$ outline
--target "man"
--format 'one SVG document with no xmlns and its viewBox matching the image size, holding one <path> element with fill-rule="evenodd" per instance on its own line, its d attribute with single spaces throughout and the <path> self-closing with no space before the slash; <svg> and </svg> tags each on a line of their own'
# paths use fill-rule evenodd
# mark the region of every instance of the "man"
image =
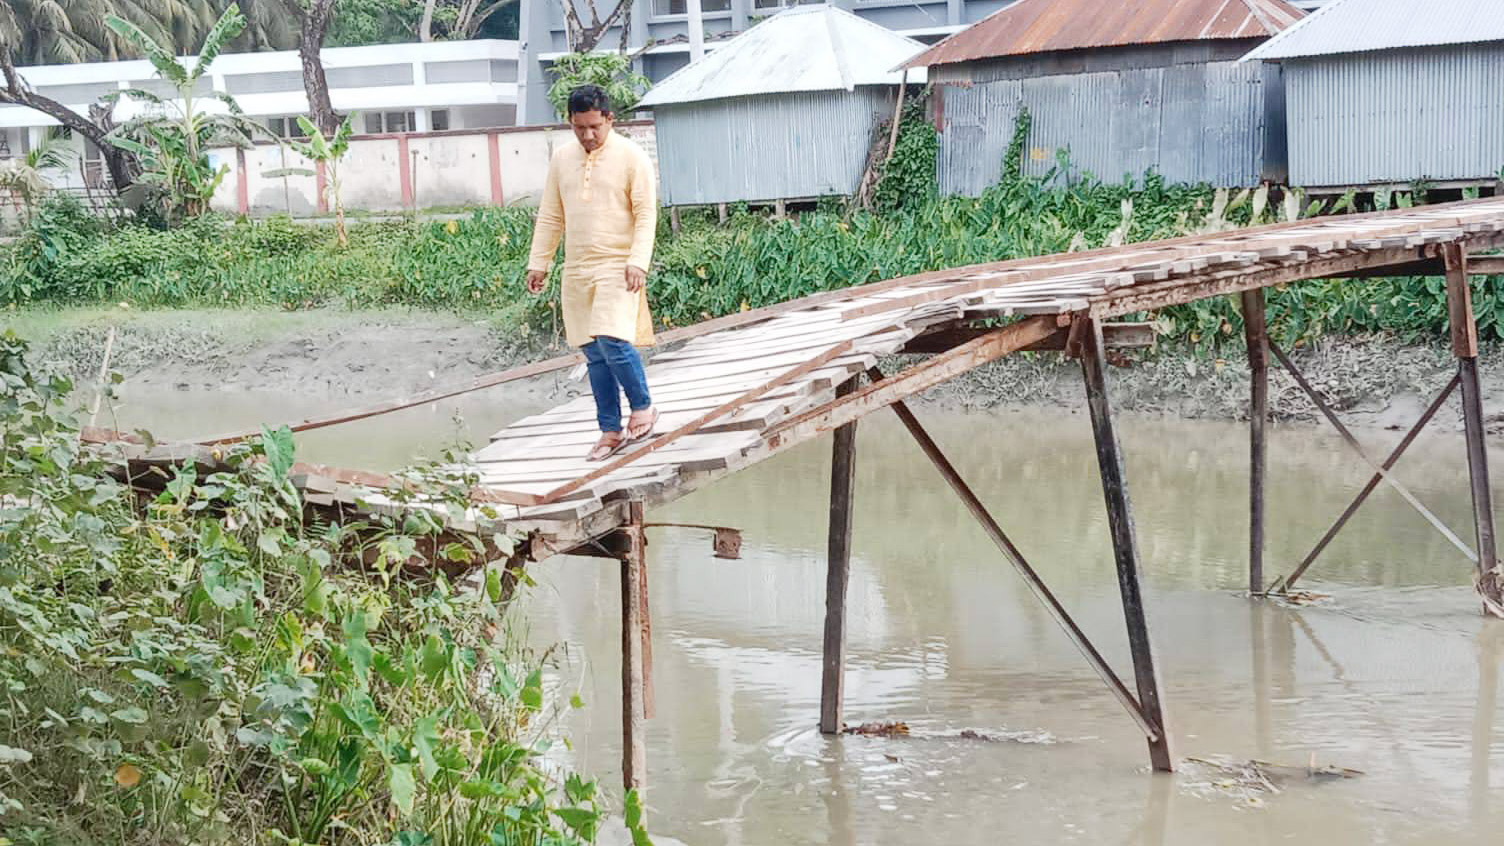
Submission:
<svg viewBox="0 0 1504 846">
<path fill-rule="evenodd" d="M 636 143 L 613 132 L 614 113 L 607 94 L 598 86 L 584 85 L 571 92 L 567 111 L 578 145 L 564 145 L 552 155 L 535 227 L 527 275 L 528 290 L 540 295 L 561 237 L 566 247 L 560 298 L 568 341 L 585 353 L 601 436 L 586 458 L 592 461 L 605 460 L 629 443 L 650 436 L 657 420 L 637 346 L 651 346 L 654 340 L 646 292 L 646 276 L 652 256 L 657 220 L 656 179 L 651 159 Z M 623 432 L 621 394 L 625 394 L 631 411 Z"/>
</svg>

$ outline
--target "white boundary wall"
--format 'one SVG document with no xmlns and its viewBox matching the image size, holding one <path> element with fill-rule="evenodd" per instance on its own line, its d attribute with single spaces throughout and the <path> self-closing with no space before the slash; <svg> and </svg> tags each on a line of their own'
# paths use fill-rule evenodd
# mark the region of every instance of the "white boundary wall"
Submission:
<svg viewBox="0 0 1504 846">
<path fill-rule="evenodd" d="M 342 199 L 347 210 L 392 212 L 439 207 L 494 205 L 536 205 L 543 188 L 549 159 L 558 144 L 576 143 L 567 125 L 387 135 L 356 136 L 339 167 Z M 304 216 L 327 210 L 320 200 L 321 176 L 266 176 L 285 167 L 315 171 L 319 169 L 287 147 L 262 143 L 250 150 L 218 149 L 210 152 L 214 166 L 227 165 L 229 169 L 215 196 L 212 208 L 228 213 L 261 216 L 283 213 Z M 655 134 L 652 122 L 623 122 L 617 130 L 643 145 L 656 161 Z"/>
</svg>

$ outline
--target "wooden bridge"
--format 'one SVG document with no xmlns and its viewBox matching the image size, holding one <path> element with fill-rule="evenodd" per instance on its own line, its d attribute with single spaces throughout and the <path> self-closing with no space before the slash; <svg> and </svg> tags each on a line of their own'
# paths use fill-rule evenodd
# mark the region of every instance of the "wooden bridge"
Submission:
<svg viewBox="0 0 1504 846">
<path fill-rule="evenodd" d="M 951 488 L 1142 730 L 1154 770 L 1171 771 L 1173 760 L 1141 588 L 1133 516 L 1108 394 L 1107 347 L 1142 343 L 1143 325 L 1116 323 L 1117 318 L 1215 296 L 1240 296 L 1252 373 L 1249 591 L 1258 597 L 1270 591 L 1263 560 L 1267 368 L 1271 352 L 1375 474 L 1308 557 L 1271 586 L 1283 592 L 1301 576 L 1372 491 L 1384 483 L 1394 488 L 1473 562 L 1483 607 L 1504 617 L 1504 583 L 1496 553 L 1478 379 L 1476 331 L 1468 291 L 1468 274 L 1504 273 L 1504 259 L 1474 254 L 1504 247 L 1504 198 L 1484 200 L 1323 219 L 934 272 L 821 294 L 667 333 L 646 372 L 662 415 L 657 435 L 598 465 L 581 459 L 597 435 L 591 398 L 581 398 L 503 428 L 472 458 L 480 481 L 471 495 L 500 527 L 527 536 L 518 556 L 536 562 L 560 553 L 604 556 L 621 560 L 624 775 L 628 787 L 645 783 L 644 720 L 652 714 L 651 642 L 644 532 L 647 511 L 825 433 L 834 432 L 821 731 L 840 732 L 856 425 L 866 415 L 891 407 Z M 1132 682 L 1125 682 L 1091 643 L 905 403 L 906 399 L 1008 354 L 1028 350 L 1057 351 L 1081 361 L 1132 656 Z M 1381 460 L 1365 450 L 1265 333 L 1263 288 L 1314 279 L 1417 274 L 1445 276 L 1456 374 L 1395 450 Z M 1390 471 L 1448 397 L 1460 387 L 1475 521 L 1469 542 L 1434 515 Z M 352 509 L 384 500 L 385 476 L 304 466 L 297 477 L 317 503 Z M 303 431 L 388 412 L 580 364 L 573 354 L 500 373 L 464 385 L 292 426 Z M 137 449 L 134 461 L 177 460 L 184 447 Z M 906 353 L 907 368 L 885 375 L 878 361 Z M 717 553 L 734 556 L 737 539 L 722 531 Z M 203 445 L 230 441 L 253 433 L 240 431 L 202 440 Z"/>
</svg>

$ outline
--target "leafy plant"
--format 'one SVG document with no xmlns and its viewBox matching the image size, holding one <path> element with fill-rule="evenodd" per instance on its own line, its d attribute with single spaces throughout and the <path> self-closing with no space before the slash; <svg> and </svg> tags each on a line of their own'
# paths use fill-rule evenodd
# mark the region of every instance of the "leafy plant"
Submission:
<svg viewBox="0 0 1504 846">
<path fill-rule="evenodd" d="M 589 84 L 601 87 L 606 93 L 617 115 L 621 116 L 633 110 L 651 85 L 647 78 L 633 70 L 630 57 L 619 53 L 570 53 L 558 57 L 550 69 L 554 80 L 546 94 L 561 120 L 567 119 L 567 106 L 570 93 L 578 87 Z"/>
<path fill-rule="evenodd" d="M 881 211 L 892 211 L 906 207 L 916 207 L 933 202 L 936 192 L 936 168 L 939 145 L 937 132 L 927 116 L 927 98 L 916 97 L 904 106 L 893 154 L 885 163 L 874 193 L 874 206 Z"/>
<path fill-rule="evenodd" d="M 289 844 L 577 845 L 592 840 L 603 819 L 596 783 L 540 765 L 553 709 L 543 693 L 540 663 L 511 638 L 506 613 L 518 575 L 506 564 L 511 540 L 447 531 L 437 515 L 471 507 L 462 496 L 475 477 L 451 460 L 401 473 L 412 488 L 398 502 L 430 504 L 365 524 L 333 525 L 314 519 L 289 478 L 296 446 L 285 428 L 223 452 L 217 468 L 176 468 L 156 495 L 141 499 L 109 475 L 112 453 L 81 445 L 67 380 L 31 369 L 23 341 L 0 335 L 0 762 L 0 827 L 15 840 L 38 843 Z M 444 573 L 474 576 L 475 587 L 461 587 Z M 422 550 L 422 576 L 405 574 Z"/>
<path fill-rule="evenodd" d="M 203 109 L 197 88 L 221 50 L 244 29 L 246 22 L 237 5 L 231 4 L 206 36 L 191 69 L 180 64 L 170 48 L 155 41 L 133 23 L 113 15 L 105 17 L 105 25 L 147 57 L 157 76 L 172 85 L 176 92 L 171 101 L 139 88 L 117 93 L 151 106 L 150 114 L 127 121 L 106 137 L 112 144 L 137 156 L 144 170 L 142 182 L 160 187 L 169 216 L 197 216 L 208 210 L 212 197 L 229 170 L 227 163 L 214 168 L 207 152 L 214 147 L 250 145 L 255 135 L 266 131 L 245 115 L 232 96 L 219 91 L 203 95 L 220 103 L 226 111 L 222 114 Z"/>
<path fill-rule="evenodd" d="M 0 160 L 0 191 L 8 192 L 14 200 L 23 224 L 29 221 L 37 205 L 52 190 L 47 175 L 49 171 L 62 171 L 69 165 L 71 157 L 55 134 L 47 134 L 41 143 L 31 149 L 23 157 Z"/>
<path fill-rule="evenodd" d="M 338 243 L 342 247 L 348 246 L 348 236 L 345 223 L 345 212 L 341 197 L 341 183 L 339 173 L 339 163 L 349 149 L 350 140 L 354 133 L 353 126 L 354 114 L 348 114 L 331 137 L 327 138 L 311 120 L 299 114 L 297 120 L 306 141 L 290 140 L 290 145 L 301 155 L 324 166 L 326 172 L 325 193 L 335 212 L 335 225 Z"/>
</svg>

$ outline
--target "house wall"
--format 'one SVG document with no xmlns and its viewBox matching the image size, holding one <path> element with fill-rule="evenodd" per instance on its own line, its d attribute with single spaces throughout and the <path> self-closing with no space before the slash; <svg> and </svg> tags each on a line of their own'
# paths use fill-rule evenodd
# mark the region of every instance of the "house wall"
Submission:
<svg viewBox="0 0 1504 846">
<path fill-rule="evenodd" d="M 547 127 L 355 137 L 339 168 L 341 195 L 347 210 L 389 212 L 438 207 L 492 205 L 536 205 L 542 191 L 550 157 L 558 144 L 576 143 L 567 127 Z M 211 152 L 212 163 L 229 166 L 229 172 L 213 199 L 213 209 L 229 213 L 310 215 L 320 211 L 317 167 L 286 147 L 261 143 L 251 150 L 219 149 Z M 618 129 L 655 154 L 654 127 L 649 123 L 623 123 Z M 267 175 L 288 169 L 311 171 L 316 174 Z"/>
<path fill-rule="evenodd" d="M 955 70 L 937 89 L 941 121 L 938 179 L 942 193 L 976 195 L 996 183 L 1021 108 L 1027 107 L 1033 122 L 1023 161 L 1026 174 L 1041 175 L 1056 167 L 1059 155 L 1068 151 L 1073 174 L 1088 172 L 1106 181 L 1140 177 L 1151 168 L 1172 182 L 1210 183 L 1222 187 L 1251 186 L 1265 179 L 1280 181 L 1284 175 L 1282 118 L 1278 111 L 1281 81 L 1278 68 L 1224 61 L 1178 64 L 1120 61 L 1121 69 L 1027 77 L 993 68 L 980 75 L 1004 78 L 974 84 L 957 81 Z"/>
<path fill-rule="evenodd" d="M 1291 181 L 1306 187 L 1341 187 L 1414 182 L 1478 181 L 1498 179 L 1504 161 L 1504 44 L 1493 43 L 1285 60 Z"/>
<path fill-rule="evenodd" d="M 661 171 L 663 205 L 692 205 L 852 194 L 856 190 L 866 159 L 876 121 L 892 113 L 894 93 L 891 87 L 872 87 L 850 92 L 822 92 L 738 98 L 661 107 L 655 111 L 656 139 L 661 160 L 672 163 Z"/>
</svg>

